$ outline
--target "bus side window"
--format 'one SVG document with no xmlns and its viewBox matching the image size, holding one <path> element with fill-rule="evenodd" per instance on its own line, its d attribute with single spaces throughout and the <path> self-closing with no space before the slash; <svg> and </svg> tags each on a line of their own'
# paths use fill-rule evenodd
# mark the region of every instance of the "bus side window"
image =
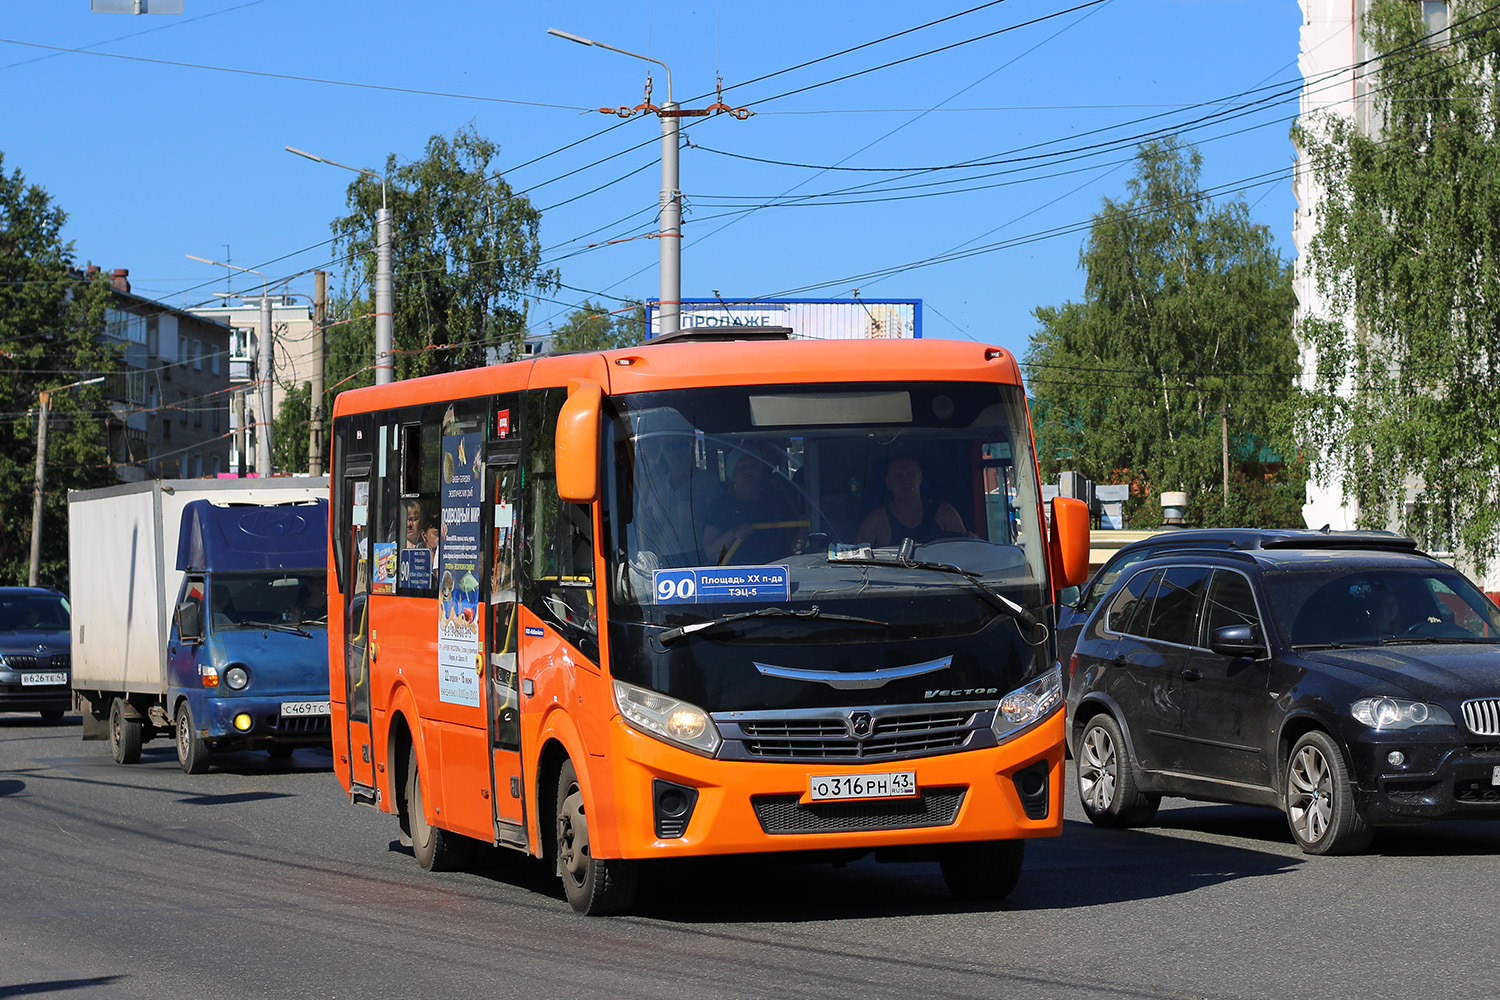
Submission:
<svg viewBox="0 0 1500 1000">
<path fill-rule="evenodd" d="M 557 494 L 554 463 L 556 417 L 566 397 L 566 389 L 549 389 L 541 392 L 528 409 L 529 434 L 526 447 L 525 501 L 529 536 L 525 539 L 523 571 L 526 585 L 526 603 L 538 614 L 558 625 L 564 633 L 574 632 L 579 637 L 597 634 L 594 582 L 594 543 L 591 506 L 563 502 Z"/>
</svg>

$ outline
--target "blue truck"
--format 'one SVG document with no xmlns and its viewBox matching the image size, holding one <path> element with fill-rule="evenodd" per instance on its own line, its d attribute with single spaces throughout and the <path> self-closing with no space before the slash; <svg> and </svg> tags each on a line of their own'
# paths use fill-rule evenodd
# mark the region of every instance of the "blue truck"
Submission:
<svg viewBox="0 0 1500 1000">
<path fill-rule="evenodd" d="M 83 716 L 84 739 L 108 740 L 113 758 L 124 765 L 140 760 L 143 744 L 158 736 L 173 736 L 181 769 L 193 775 L 207 770 L 214 752 L 260 750 L 284 758 L 300 747 L 330 745 L 326 589 L 327 516 L 326 479 L 301 477 L 263 480 L 158 480 L 69 494 L 74 708 Z"/>
</svg>

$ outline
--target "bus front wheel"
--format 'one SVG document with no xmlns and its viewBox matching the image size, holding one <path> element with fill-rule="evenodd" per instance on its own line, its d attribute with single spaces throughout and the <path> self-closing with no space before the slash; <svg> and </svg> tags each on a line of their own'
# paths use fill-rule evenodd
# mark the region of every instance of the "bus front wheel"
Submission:
<svg viewBox="0 0 1500 1000">
<path fill-rule="evenodd" d="M 949 845 L 942 849 L 940 864 L 942 875 L 950 891 L 956 898 L 967 900 L 1002 899 L 1009 895 L 1018 882 L 1024 857 L 1025 840 L 1000 840 L 987 842 L 967 843 Z"/>
<path fill-rule="evenodd" d="M 633 908 L 639 884 L 639 863 L 622 859 L 597 859 L 591 853 L 589 829 L 584 800 L 574 764 L 568 759 L 561 767 L 556 798 L 556 847 L 557 867 L 569 905 L 579 914 L 592 916 L 625 914 Z"/>
</svg>

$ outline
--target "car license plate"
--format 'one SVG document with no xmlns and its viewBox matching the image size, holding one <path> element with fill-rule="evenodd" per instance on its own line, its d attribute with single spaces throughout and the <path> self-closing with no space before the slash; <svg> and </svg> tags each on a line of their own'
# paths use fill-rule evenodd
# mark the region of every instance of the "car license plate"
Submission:
<svg viewBox="0 0 1500 1000">
<path fill-rule="evenodd" d="M 809 777 L 809 796 L 812 801 L 899 797 L 912 797 L 918 794 L 914 771 L 884 773 L 828 775 L 814 775 Z"/>
<path fill-rule="evenodd" d="M 26 686 L 62 685 L 67 683 L 68 679 L 66 672 L 47 672 L 43 673 L 21 673 L 21 685 Z"/>
<path fill-rule="evenodd" d="M 281 703 L 281 716 L 286 717 L 311 716 L 324 716 L 331 715 L 331 703 L 327 701 L 292 701 Z"/>
</svg>

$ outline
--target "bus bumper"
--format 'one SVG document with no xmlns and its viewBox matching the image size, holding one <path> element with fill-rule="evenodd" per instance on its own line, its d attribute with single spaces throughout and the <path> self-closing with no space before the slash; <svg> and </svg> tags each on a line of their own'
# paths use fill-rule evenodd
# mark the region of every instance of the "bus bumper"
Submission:
<svg viewBox="0 0 1500 1000">
<path fill-rule="evenodd" d="M 821 850 L 860 850 L 1050 836 L 1061 833 L 1062 811 L 1064 716 L 1059 710 L 1037 726 L 996 747 L 916 759 L 867 764 L 836 762 L 825 765 L 718 761 L 701 757 L 634 731 L 616 717 L 611 728 L 612 751 L 600 762 L 611 768 L 618 819 L 619 857 L 640 858 Z M 812 802 L 812 778 L 833 775 L 871 776 L 899 772 L 915 772 L 917 795 Z"/>
</svg>

